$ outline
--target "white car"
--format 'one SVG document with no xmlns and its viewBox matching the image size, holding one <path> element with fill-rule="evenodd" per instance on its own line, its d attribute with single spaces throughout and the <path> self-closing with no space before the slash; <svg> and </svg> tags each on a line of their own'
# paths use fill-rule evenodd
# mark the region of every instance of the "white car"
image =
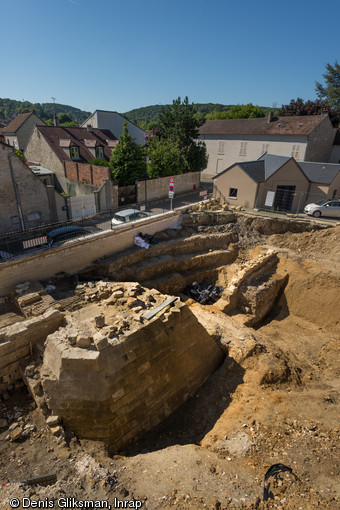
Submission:
<svg viewBox="0 0 340 510">
<path fill-rule="evenodd" d="M 315 203 L 308 204 L 304 209 L 305 213 L 314 217 L 328 216 L 331 217 L 340 217 L 340 200 L 322 200 Z"/>
<path fill-rule="evenodd" d="M 114 215 L 111 221 L 112 226 L 115 226 L 125 224 L 123 223 L 134 221 L 151 216 L 152 216 L 152 213 L 133 209 L 125 209 L 127 210 L 119 211 L 114 214 Z"/>
</svg>

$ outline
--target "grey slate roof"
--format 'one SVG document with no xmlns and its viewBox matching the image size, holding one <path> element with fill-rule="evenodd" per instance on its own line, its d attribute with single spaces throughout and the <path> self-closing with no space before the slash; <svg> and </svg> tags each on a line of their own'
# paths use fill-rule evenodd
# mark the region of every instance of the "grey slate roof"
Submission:
<svg viewBox="0 0 340 510">
<path fill-rule="evenodd" d="M 340 171 L 340 164 L 325 163 L 313 162 L 299 162 L 298 164 L 310 182 L 324 184 L 331 184 L 334 179 Z"/>
<path fill-rule="evenodd" d="M 264 153 L 257 161 L 239 162 L 235 163 L 245 171 L 254 181 L 258 183 L 266 181 L 270 177 L 280 168 L 288 161 L 292 158 L 291 157 L 281 156 L 270 154 Z M 228 168 L 212 178 L 214 179 L 228 171 L 231 167 Z"/>
</svg>

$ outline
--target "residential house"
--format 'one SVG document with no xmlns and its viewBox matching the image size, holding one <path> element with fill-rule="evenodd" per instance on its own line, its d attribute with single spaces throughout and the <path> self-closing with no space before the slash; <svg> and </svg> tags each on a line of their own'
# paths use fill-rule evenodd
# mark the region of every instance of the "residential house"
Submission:
<svg viewBox="0 0 340 510">
<path fill-rule="evenodd" d="M 67 213 L 65 210 L 65 199 L 56 192 L 53 186 L 45 186 L 34 173 L 16 154 L 15 149 L 7 144 L 0 142 L 0 168 L 1 190 L 0 227 L 0 233 L 6 233 L 12 231 L 23 231 L 36 226 L 67 219 Z"/>
<path fill-rule="evenodd" d="M 25 152 L 26 159 L 35 165 L 40 165 L 54 172 L 57 179 L 62 188 L 67 192 L 67 185 L 70 173 L 72 175 L 71 180 L 88 181 L 80 176 L 79 167 L 84 167 L 83 163 L 87 163 L 97 158 L 104 159 L 109 161 L 113 150 L 119 142 L 113 134 L 109 131 L 90 127 L 86 128 L 82 127 L 40 126 L 37 125 L 34 130 L 28 142 Z M 102 180 L 96 181 L 89 165 L 86 165 L 86 175 L 92 174 L 87 183 L 96 185 L 101 184 Z M 96 167 L 101 175 L 104 175 L 104 179 L 110 179 L 110 174 L 109 169 L 104 167 Z"/>
<path fill-rule="evenodd" d="M 12 146 L 17 150 L 24 151 L 26 147 L 28 140 L 32 133 L 36 125 L 45 125 L 45 123 L 38 117 L 33 109 L 30 113 L 19 114 L 4 128 L 2 130 L 4 137 L 4 141 L 8 144 Z"/>
<path fill-rule="evenodd" d="M 308 194 L 308 201 L 313 202 L 324 199 L 340 198 L 340 164 L 312 162 L 300 162 L 299 165 L 310 182 L 310 186 Z"/>
<path fill-rule="evenodd" d="M 292 211 L 302 210 L 306 203 L 318 201 L 327 198 L 331 199 L 340 196 L 340 164 L 336 164 L 313 162 L 298 162 L 292 157 L 265 154 L 255 161 L 239 162 L 231 165 L 228 169 L 213 177 L 215 196 L 220 197 L 232 205 L 248 208 L 271 208 L 275 210 Z"/>
<path fill-rule="evenodd" d="M 262 207 L 268 202 L 267 198 L 274 199 L 270 205 L 275 209 L 290 210 L 296 210 L 299 206 L 299 202 L 301 197 L 301 193 L 307 194 L 309 189 L 309 180 L 293 157 L 281 156 L 269 154 L 264 154 L 259 160 L 235 163 L 224 171 L 213 177 L 214 183 L 214 191 L 216 196 L 220 196 L 232 205 L 248 208 Z"/>
<path fill-rule="evenodd" d="M 131 136 L 137 144 L 144 145 L 145 143 L 145 132 L 140 128 L 131 122 L 126 119 L 121 115 L 117 112 L 101 110 L 96 110 L 82 125 L 82 127 L 86 127 L 91 126 L 92 128 L 96 128 L 105 130 L 109 130 L 117 139 L 122 135 L 124 122 L 126 121 L 128 125 L 128 129 Z"/>
<path fill-rule="evenodd" d="M 281 156 L 292 157 L 297 161 L 329 161 L 332 150 L 334 138 L 334 129 L 327 114 L 312 116 L 295 116 L 275 118 L 272 113 L 266 118 L 236 119 L 226 120 L 208 120 L 199 130 L 199 138 L 205 142 L 209 158 L 207 167 L 204 171 L 204 175 L 211 176 L 216 175 L 237 162 L 257 160 L 265 152 Z"/>
</svg>

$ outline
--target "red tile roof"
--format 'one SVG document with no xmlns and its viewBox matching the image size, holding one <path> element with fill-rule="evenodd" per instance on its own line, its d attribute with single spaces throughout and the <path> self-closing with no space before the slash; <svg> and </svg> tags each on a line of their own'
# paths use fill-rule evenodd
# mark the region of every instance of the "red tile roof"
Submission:
<svg viewBox="0 0 340 510">
<path fill-rule="evenodd" d="M 107 160 L 110 159 L 112 152 L 112 146 L 116 145 L 118 141 L 110 131 L 93 128 L 91 132 L 86 129 L 88 128 L 54 126 L 45 126 L 37 125 L 36 129 L 41 133 L 55 153 L 61 161 L 71 161 L 71 159 L 62 147 L 75 146 L 79 146 L 79 151 L 80 161 L 87 162 L 91 161 L 96 158 L 88 149 L 85 142 L 91 140 L 92 146 L 102 146 L 104 149 L 104 155 Z"/>
<path fill-rule="evenodd" d="M 299 135 L 304 136 L 308 135 L 323 121 L 327 118 L 328 114 L 309 116 L 294 116 L 280 117 L 273 121 L 269 122 L 267 117 L 262 118 L 240 119 L 212 120 L 208 120 L 199 130 L 200 136 L 209 135 L 282 135 L 280 136 Z"/>
</svg>

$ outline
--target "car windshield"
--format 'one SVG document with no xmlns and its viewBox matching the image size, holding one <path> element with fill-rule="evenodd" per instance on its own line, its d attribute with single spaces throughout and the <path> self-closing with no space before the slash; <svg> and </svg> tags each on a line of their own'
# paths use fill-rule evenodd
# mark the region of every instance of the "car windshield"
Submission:
<svg viewBox="0 0 340 510">
<path fill-rule="evenodd" d="M 322 206 L 323 205 L 329 201 L 326 200 L 321 200 L 317 202 L 314 204 Z"/>
</svg>

